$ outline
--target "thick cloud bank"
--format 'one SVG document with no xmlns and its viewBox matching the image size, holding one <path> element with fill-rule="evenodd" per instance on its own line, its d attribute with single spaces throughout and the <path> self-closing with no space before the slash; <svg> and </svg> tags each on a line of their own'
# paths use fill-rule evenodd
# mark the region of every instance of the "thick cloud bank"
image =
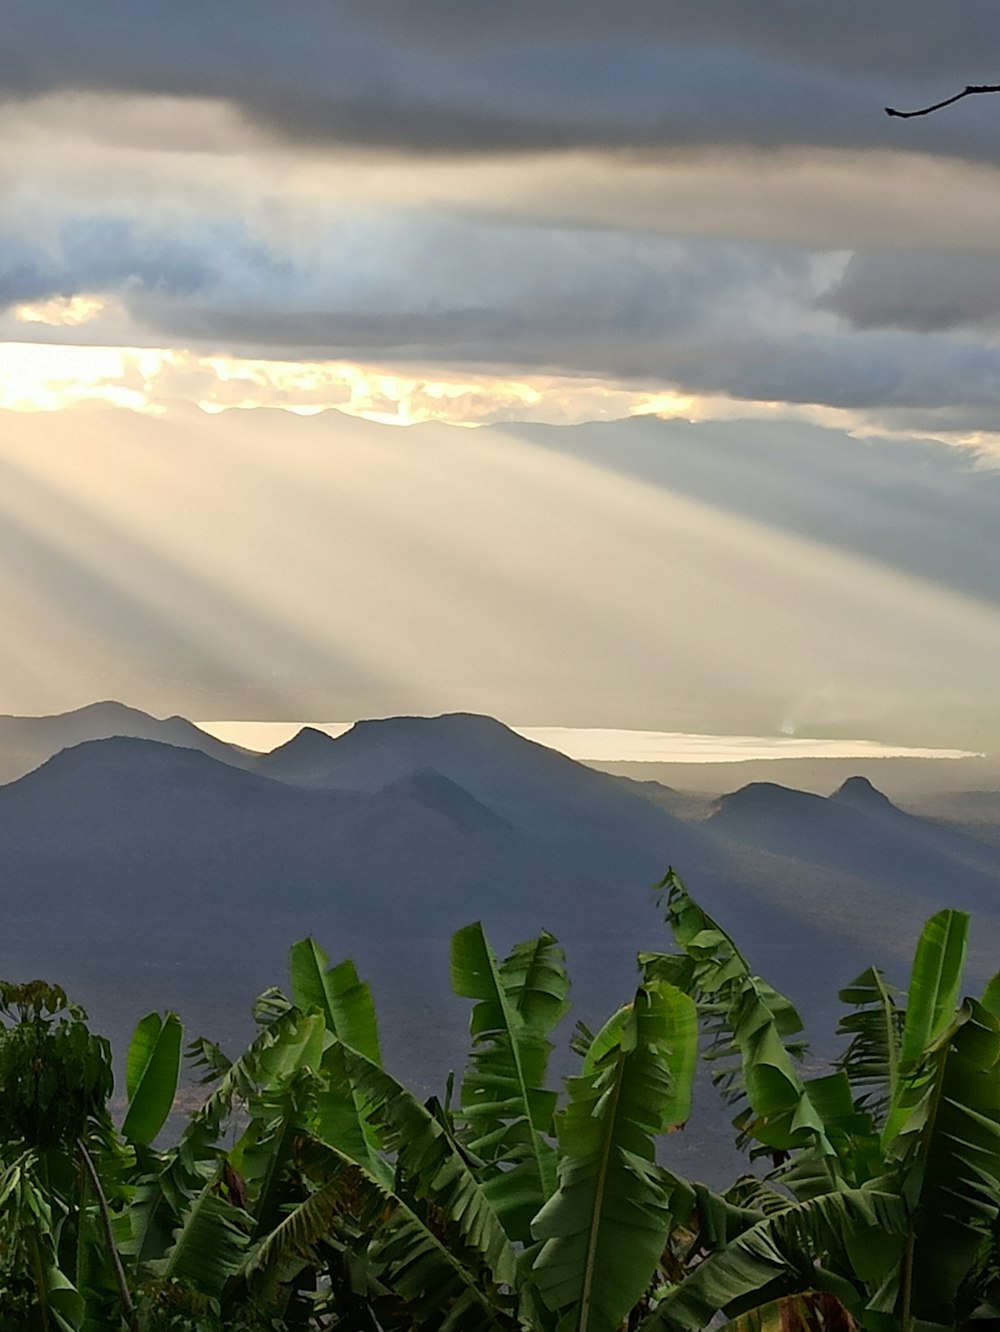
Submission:
<svg viewBox="0 0 1000 1332">
<path fill-rule="evenodd" d="M 640 390 L 857 412 L 873 427 L 978 436 L 998 430 L 997 319 L 1000 302 L 1000 99 L 974 98 L 920 121 L 890 120 L 883 105 L 915 106 L 996 75 L 1000 10 L 971 0 L 956 12 L 931 3 L 819 6 L 772 0 L 750 6 L 715 0 L 612 5 L 609 0 L 480 6 L 457 0 L 302 0 L 290 8 L 231 0 L 171 6 L 120 0 L 82 8 L 51 0 L 13 0 L 5 7 L 0 97 L 0 340 L 183 349 L 204 357 L 407 367 L 421 378 L 575 376 Z"/>
</svg>

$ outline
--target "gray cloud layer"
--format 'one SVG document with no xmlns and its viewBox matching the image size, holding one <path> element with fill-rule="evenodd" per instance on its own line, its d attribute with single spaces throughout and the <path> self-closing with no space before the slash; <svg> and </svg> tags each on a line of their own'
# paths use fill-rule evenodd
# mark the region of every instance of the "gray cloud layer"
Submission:
<svg viewBox="0 0 1000 1332">
<path fill-rule="evenodd" d="M 854 254 L 837 286 L 823 297 L 818 305 L 843 316 L 858 329 L 903 328 L 924 333 L 994 322 L 1000 317 L 1000 259 L 997 255 L 963 251 L 881 250 Z"/>
<path fill-rule="evenodd" d="M 708 145 L 896 147 L 902 142 L 992 162 L 1000 160 L 995 111 L 968 104 L 945 119 L 905 130 L 880 114 L 883 103 L 919 104 L 957 90 L 951 85 L 996 79 L 995 54 L 1000 47 L 1000 14 L 993 3 L 964 0 L 960 12 L 923 0 L 886 0 L 878 6 L 818 6 L 775 0 L 741 6 L 725 0 L 616 4 L 609 0 L 552 0 L 547 4 L 472 5 L 466 0 L 300 0 L 290 9 L 254 0 L 215 0 L 210 6 L 107 0 L 97 6 L 68 6 L 61 0 L 10 0 L 5 7 L 0 93 L 18 99 L 69 89 L 221 98 L 237 104 L 246 116 L 291 139 L 441 153 L 519 152 L 573 147 L 659 150 Z"/>
</svg>

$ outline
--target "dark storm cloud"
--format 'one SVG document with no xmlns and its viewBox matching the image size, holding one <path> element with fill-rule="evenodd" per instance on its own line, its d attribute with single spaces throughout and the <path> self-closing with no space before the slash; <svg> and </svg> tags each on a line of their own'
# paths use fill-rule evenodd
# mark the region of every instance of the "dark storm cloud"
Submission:
<svg viewBox="0 0 1000 1332">
<path fill-rule="evenodd" d="M 928 332 L 978 325 L 1000 319 L 1000 258 L 997 254 L 934 250 L 880 250 L 853 255 L 839 284 L 819 301 L 820 306 L 844 317 L 857 329 L 900 328 Z"/>
<path fill-rule="evenodd" d="M 939 3 L 887 0 L 878 6 L 812 5 L 775 0 L 745 5 L 719 0 L 618 4 L 608 0 L 490 5 L 463 0 L 302 0 L 287 8 L 256 0 L 214 0 L 211 5 L 107 0 L 96 6 L 70 6 L 63 0 L 9 0 L 5 7 L 0 95 L 21 98 L 70 89 L 219 98 L 233 103 L 250 119 L 292 139 L 444 153 L 472 153 L 586 147 L 656 150 L 708 145 L 912 147 L 1000 161 L 997 108 L 967 103 L 944 116 L 907 127 L 882 115 L 883 104 L 918 104 L 947 95 L 966 82 L 994 80 L 1000 41 L 1000 11 L 991 1 L 965 0 L 960 13 Z"/>
</svg>

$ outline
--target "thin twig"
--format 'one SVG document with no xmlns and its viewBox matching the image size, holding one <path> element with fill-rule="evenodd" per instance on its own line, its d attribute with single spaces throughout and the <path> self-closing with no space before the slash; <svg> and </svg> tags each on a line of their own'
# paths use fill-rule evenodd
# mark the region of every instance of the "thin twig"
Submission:
<svg viewBox="0 0 1000 1332">
<path fill-rule="evenodd" d="M 888 107 L 884 108 L 887 115 L 899 118 L 912 118 L 926 115 L 953 104 L 966 97 L 971 95 L 1000 92 L 1000 85 L 968 85 L 962 91 L 951 97 L 932 105 L 913 111 L 902 111 Z"/>
<path fill-rule="evenodd" d="M 120 1255 L 114 1239 L 111 1217 L 106 1198 L 94 1161 L 82 1138 L 78 1138 L 76 1144 L 96 1195 L 121 1303 L 131 1332 L 140 1332 L 139 1326 Z"/>
</svg>

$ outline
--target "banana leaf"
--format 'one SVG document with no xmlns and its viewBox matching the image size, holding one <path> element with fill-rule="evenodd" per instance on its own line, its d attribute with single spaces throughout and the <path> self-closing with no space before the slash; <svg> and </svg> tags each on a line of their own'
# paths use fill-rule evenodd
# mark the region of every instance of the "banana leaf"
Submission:
<svg viewBox="0 0 1000 1332">
<path fill-rule="evenodd" d="M 368 985 L 360 981 L 353 963 L 349 959 L 330 969 L 327 955 L 311 937 L 292 945 L 289 965 L 292 995 L 301 1011 L 318 1010 L 323 1016 L 325 1031 L 321 1061 L 324 1088 L 318 1094 L 316 1131 L 327 1141 L 345 1151 L 376 1174 L 385 1177 L 377 1135 L 368 1114 L 368 1105 L 342 1074 L 343 1048 L 352 1048 L 376 1065 L 382 1065 L 376 1014 Z"/>
<path fill-rule="evenodd" d="M 883 1144 L 887 1149 L 909 1118 L 913 1107 L 922 1099 L 922 1085 L 926 1078 L 926 1059 L 929 1051 L 953 1021 L 961 985 L 969 926 L 969 915 L 963 912 L 945 910 L 930 918 L 925 925 L 916 949 L 907 996 L 907 1010 L 901 1038 L 896 1083 L 891 1089 L 891 1105 L 883 1133 Z"/>
<path fill-rule="evenodd" d="M 910 1315 L 926 1322 L 953 1324 L 970 1311 L 955 1308 L 966 1281 L 979 1270 L 996 1244 L 995 1233 L 1000 1211 L 1000 1020 L 974 1000 L 967 1000 L 926 1058 L 919 1102 L 910 1107 L 908 1120 L 891 1145 L 887 1175 L 910 1204 L 912 1218 L 901 1280 L 900 1304 L 905 1322 Z"/>
<path fill-rule="evenodd" d="M 516 1265 L 513 1246 L 468 1161 L 443 1123 L 391 1075 L 350 1047 L 342 1046 L 342 1074 L 352 1091 L 360 1097 L 387 1153 L 395 1157 L 393 1192 L 417 1212 L 432 1210 L 441 1214 L 455 1230 L 465 1248 L 479 1256 L 491 1279 L 499 1285 L 513 1283 Z"/>
<path fill-rule="evenodd" d="M 532 1230 L 541 1247 L 531 1269 L 532 1281 L 546 1307 L 560 1314 L 559 1328 L 564 1332 L 613 1332 L 647 1289 L 665 1247 L 671 1223 L 669 1190 L 654 1158 L 653 1137 L 667 1130 L 688 1089 L 677 1087 L 673 1070 L 687 1077 L 693 1065 L 691 1048 L 697 1040 L 693 1001 L 664 982 L 652 982 L 639 988 L 632 1005 L 613 1017 L 595 1037 L 580 1074 L 568 1080 L 569 1104 L 557 1117 L 561 1154 L 558 1190 L 535 1219 Z"/>
<path fill-rule="evenodd" d="M 639 1325 L 639 1332 L 677 1332 L 680 1328 L 698 1332 L 722 1313 L 746 1315 L 748 1311 L 768 1305 L 778 1296 L 828 1289 L 856 1316 L 864 1310 L 863 1290 L 840 1273 L 850 1268 L 844 1238 L 859 1229 L 878 1230 L 897 1237 L 905 1234 L 909 1213 L 902 1198 L 872 1189 L 856 1189 L 829 1193 L 790 1205 L 767 1216 L 700 1263 L 691 1273 L 667 1291 L 654 1310 Z"/>
<path fill-rule="evenodd" d="M 667 918 L 681 955 L 639 954 L 646 978 L 670 981 L 695 999 L 709 1042 L 704 1056 L 716 1066 L 712 1079 L 731 1103 L 743 1105 L 734 1122 L 741 1145 L 754 1140 L 771 1153 L 813 1146 L 832 1161 L 830 1167 L 836 1173 L 836 1151 L 823 1116 L 823 1100 L 838 1107 L 838 1118 L 854 1110 L 849 1098 L 845 1105 L 846 1077 L 836 1095 L 827 1079 L 812 1090 L 800 1077 L 796 1064 L 806 1050 L 802 1042 L 790 1040 L 802 1029 L 801 1019 L 791 1002 L 754 974 L 729 935 L 695 903 L 676 874 L 670 870 L 660 885 Z"/>
<path fill-rule="evenodd" d="M 149 1271 L 167 1280 L 183 1282 L 205 1295 L 218 1298 L 227 1279 L 241 1268 L 249 1240 L 250 1218 L 218 1194 L 218 1176 L 213 1176 L 189 1202 L 173 1235 L 172 1241 L 162 1259 L 151 1261 L 148 1265 Z"/>
<path fill-rule="evenodd" d="M 565 1012 L 568 986 L 562 953 L 551 934 L 517 946 L 502 965 L 498 965 L 479 922 L 458 931 L 452 939 L 451 960 L 452 986 L 457 994 L 477 1000 L 469 1023 L 474 1042 L 470 1063 L 462 1082 L 460 1119 L 468 1149 L 486 1165 L 483 1183 L 510 1236 L 523 1242 L 530 1239 L 530 1221 L 555 1188 L 555 1152 L 552 1140 L 556 1095 L 543 1086 L 552 1045 L 547 1034 Z"/>
<path fill-rule="evenodd" d="M 289 966 L 293 1001 L 303 1012 L 316 1007 L 323 1013 L 328 1031 L 342 1042 L 357 1050 L 374 1063 L 381 1064 L 381 1058 L 376 1015 L 368 985 L 360 981 L 353 963 L 347 960 L 334 967 L 329 968 L 327 955 L 310 936 L 294 944 L 291 949 Z"/>
<path fill-rule="evenodd" d="M 150 1013 L 137 1025 L 128 1050 L 126 1068 L 126 1081 L 128 1104 L 121 1132 L 128 1141 L 143 1146 L 149 1145 L 161 1130 L 170 1111 L 176 1090 L 180 1064 L 183 1029 L 177 1014 L 169 1013 L 163 1019 L 156 1013 Z"/>
</svg>

